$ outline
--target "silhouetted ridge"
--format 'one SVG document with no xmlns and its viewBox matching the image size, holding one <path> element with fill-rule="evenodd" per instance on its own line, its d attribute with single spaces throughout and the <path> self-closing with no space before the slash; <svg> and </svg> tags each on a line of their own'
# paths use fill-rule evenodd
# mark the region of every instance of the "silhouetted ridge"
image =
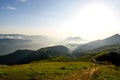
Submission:
<svg viewBox="0 0 120 80">
<path fill-rule="evenodd" d="M 118 65 L 116 66 L 120 65 L 120 61 L 119 63 L 120 59 L 120 54 L 115 52 L 111 52 L 107 54 L 104 54 L 96 58 L 94 58 L 98 61 L 107 61 L 112 63 L 113 64 Z"/>
<path fill-rule="evenodd" d="M 61 46 L 56 46 L 50 47 L 42 48 L 36 51 L 32 54 L 30 55 L 24 60 L 26 64 L 27 63 L 35 60 L 39 60 L 48 59 L 48 58 L 60 56 L 69 55 L 69 49 L 66 47 L 59 45 Z"/>
<path fill-rule="evenodd" d="M 66 47 L 59 45 L 61 46 L 56 46 L 50 47 L 42 48 L 36 51 L 28 50 L 21 50 L 15 51 L 15 52 L 8 55 L 2 56 L 0 56 L 0 64 L 9 64 L 7 65 L 17 64 L 28 63 L 36 60 L 40 60 L 47 59 L 53 57 L 61 56 L 65 56 L 69 55 L 69 49 Z"/>
<path fill-rule="evenodd" d="M 35 51 L 29 50 L 18 50 L 10 54 L 4 56 L 0 56 L 0 64 L 19 64 L 17 63 L 21 62 L 21 60 L 25 59 L 25 58 L 34 52 Z"/>
</svg>

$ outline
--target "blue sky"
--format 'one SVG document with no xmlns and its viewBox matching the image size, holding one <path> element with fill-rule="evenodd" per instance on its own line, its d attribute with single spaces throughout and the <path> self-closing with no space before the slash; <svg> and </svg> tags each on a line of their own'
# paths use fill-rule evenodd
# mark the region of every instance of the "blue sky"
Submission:
<svg viewBox="0 0 120 80">
<path fill-rule="evenodd" d="M 120 1 L 118 0 L 0 0 L 0 33 L 15 33 L 33 35 L 45 35 L 54 37 L 58 38 L 58 34 L 61 38 L 69 36 L 78 36 L 86 38 L 87 37 L 88 39 L 103 38 L 107 36 L 111 35 L 115 33 L 120 33 L 119 27 L 119 23 L 120 17 L 119 19 L 120 11 L 120 7 L 119 5 Z M 102 20 L 107 20 L 107 22 L 101 22 L 102 26 L 100 29 L 99 23 L 100 25 L 100 21 L 104 21 Z M 98 18 L 96 18 L 93 16 L 96 15 Z M 106 13 L 102 13 L 105 11 L 106 11 Z M 113 26 L 108 26 L 110 25 L 115 25 Z M 102 17 L 98 17 L 99 16 L 103 16 Z M 98 19 L 97 21 L 96 23 L 96 19 Z M 92 15 L 90 14 L 94 14 L 95 15 Z M 112 24 L 107 24 L 110 23 Z M 115 28 L 117 29 L 112 29 Z"/>
</svg>

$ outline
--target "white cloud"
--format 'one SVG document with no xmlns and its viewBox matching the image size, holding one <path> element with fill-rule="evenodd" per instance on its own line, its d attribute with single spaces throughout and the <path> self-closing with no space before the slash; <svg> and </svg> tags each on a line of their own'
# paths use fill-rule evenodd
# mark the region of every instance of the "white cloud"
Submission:
<svg viewBox="0 0 120 80">
<path fill-rule="evenodd" d="M 21 2 L 26 2 L 28 0 L 18 0 Z"/>
<path fill-rule="evenodd" d="M 11 6 L 8 6 L 7 9 L 12 10 L 16 10 L 16 8 Z"/>
</svg>

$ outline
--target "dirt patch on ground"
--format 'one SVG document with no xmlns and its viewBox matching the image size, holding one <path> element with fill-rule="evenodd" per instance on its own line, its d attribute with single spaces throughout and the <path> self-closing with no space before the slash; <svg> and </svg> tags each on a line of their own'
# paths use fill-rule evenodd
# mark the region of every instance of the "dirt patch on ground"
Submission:
<svg viewBox="0 0 120 80">
<path fill-rule="evenodd" d="M 70 75 L 70 77 L 64 80 L 90 80 L 90 78 L 93 74 L 95 72 L 99 69 L 97 66 L 93 66 L 91 65 L 89 69 L 85 70 L 81 70 Z"/>
</svg>

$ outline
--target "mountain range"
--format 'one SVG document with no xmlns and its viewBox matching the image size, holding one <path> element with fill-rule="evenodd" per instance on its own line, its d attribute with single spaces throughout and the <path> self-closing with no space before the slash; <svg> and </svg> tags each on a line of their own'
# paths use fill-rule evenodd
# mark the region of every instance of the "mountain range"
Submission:
<svg viewBox="0 0 120 80">
<path fill-rule="evenodd" d="M 4 56 L 0 56 L 0 64 L 6 64 L 10 65 L 15 64 L 27 63 L 32 61 L 39 60 L 47 59 L 52 57 L 63 56 L 68 56 L 69 54 L 69 49 L 61 45 L 57 46 L 49 47 L 39 49 L 35 51 L 31 50 L 18 50 L 10 54 Z"/>
<path fill-rule="evenodd" d="M 93 53 L 96 54 L 102 52 L 111 52 L 109 53 L 113 52 L 114 54 L 114 52 L 119 54 L 120 52 L 120 46 L 119 48 L 120 42 L 120 35 L 118 34 L 116 34 L 112 36 L 102 40 L 98 40 L 83 44 L 79 44 L 77 48 L 76 48 L 71 52 L 70 48 L 68 47 L 64 47 L 66 46 L 60 45 L 54 46 L 41 48 L 37 50 L 18 50 L 14 52 L 7 55 L 0 56 L 0 64 L 17 64 L 28 63 L 32 61 L 41 60 L 48 59 L 53 57 L 64 56 L 69 56 L 73 58 L 76 58 L 81 56 L 88 55 L 88 54 L 93 55 Z M 24 43 L 26 42 L 30 42 L 31 40 L 30 41 L 26 39 Z M 12 43 L 11 41 L 9 43 L 11 44 L 9 44 L 11 47 Z M 75 44 L 70 44 L 71 46 L 75 46 Z M 20 42 L 16 42 L 17 45 Z M 11 40 L 16 40 L 17 39 L 13 39 Z M 1 42 L 3 44 L 4 42 L 5 41 Z M 95 59 L 99 60 L 98 58 Z M 12 41 L 14 42 L 16 41 Z"/>
<path fill-rule="evenodd" d="M 83 39 L 80 37 L 69 37 L 65 39 L 60 43 L 69 44 L 82 44 L 87 42 L 88 40 Z"/>
<path fill-rule="evenodd" d="M 117 44 L 119 44 L 120 42 L 120 35 L 118 34 L 116 34 L 114 35 L 102 40 L 98 40 L 94 41 L 81 45 L 78 46 L 73 52 L 73 53 L 77 53 L 84 52 L 96 49 L 101 47 L 106 46 Z"/>
<path fill-rule="evenodd" d="M 0 55 L 6 55 L 13 52 L 17 50 L 27 49 L 36 50 L 40 48 L 51 46 L 59 45 L 63 45 L 67 47 L 72 51 L 76 48 L 78 44 L 82 44 L 81 43 L 86 40 L 81 39 L 83 38 L 77 37 L 69 37 L 62 41 L 57 41 L 53 39 L 46 36 L 38 35 L 28 36 L 30 35 L 16 34 L 0 34 Z"/>
<path fill-rule="evenodd" d="M 32 36 L 17 34 L 0 34 L 0 55 L 6 55 L 17 50 L 22 49 L 30 49 L 34 50 L 44 47 L 46 47 L 52 44 L 53 42 L 51 39 L 45 36 Z"/>
</svg>

